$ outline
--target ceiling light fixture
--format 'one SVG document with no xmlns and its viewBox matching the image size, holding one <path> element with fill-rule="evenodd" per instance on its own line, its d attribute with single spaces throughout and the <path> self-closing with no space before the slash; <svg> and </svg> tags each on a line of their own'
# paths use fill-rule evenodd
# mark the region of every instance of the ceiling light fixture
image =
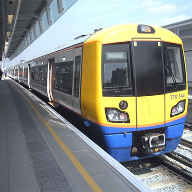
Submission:
<svg viewBox="0 0 192 192">
<path fill-rule="evenodd" d="M 13 15 L 8 15 L 8 24 L 12 24 L 13 22 Z"/>
</svg>

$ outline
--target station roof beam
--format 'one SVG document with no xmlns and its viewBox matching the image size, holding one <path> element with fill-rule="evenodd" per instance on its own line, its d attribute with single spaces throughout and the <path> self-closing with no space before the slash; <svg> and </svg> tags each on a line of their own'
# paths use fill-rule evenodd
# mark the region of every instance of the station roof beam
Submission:
<svg viewBox="0 0 192 192">
<path fill-rule="evenodd" d="M 1 0 L 0 7 L 0 45 L 2 58 L 0 59 L 9 58 L 12 60 L 14 58 L 22 52 L 40 36 L 62 15 L 78 0 Z"/>
<path fill-rule="evenodd" d="M 175 23 L 168 25 L 162 26 L 165 28 L 171 31 L 177 35 L 184 41 L 191 39 L 192 39 L 192 19 L 189 19 L 187 20 Z"/>
</svg>

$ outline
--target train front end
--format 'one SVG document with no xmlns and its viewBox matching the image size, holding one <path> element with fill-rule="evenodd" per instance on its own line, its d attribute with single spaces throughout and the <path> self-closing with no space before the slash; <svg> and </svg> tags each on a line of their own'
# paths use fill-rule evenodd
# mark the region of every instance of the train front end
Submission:
<svg viewBox="0 0 192 192">
<path fill-rule="evenodd" d="M 171 32 L 161 28 L 134 24 L 129 25 L 125 24 L 105 29 L 95 34 L 85 42 L 83 67 L 89 72 L 89 80 L 84 78 L 85 73 L 82 76 L 82 112 L 88 123 L 88 128 L 91 130 L 93 138 L 97 138 L 96 142 L 118 161 L 128 161 L 150 157 L 173 151 L 177 147 L 183 132 L 185 120 L 187 112 L 188 100 L 186 69 L 182 43 L 179 37 Z M 87 97 L 87 103 L 83 98 Z"/>
</svg>

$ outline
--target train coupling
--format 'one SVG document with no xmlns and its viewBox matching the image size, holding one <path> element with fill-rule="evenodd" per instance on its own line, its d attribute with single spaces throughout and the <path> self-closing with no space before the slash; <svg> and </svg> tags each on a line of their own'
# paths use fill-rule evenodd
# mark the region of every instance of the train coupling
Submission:
<svg viewBox="0 0 192 192">
<path fill-rule="evenodd" d="M 157 152 L 165 150 L 165 134 L 154 133 L 151 133 L 147 134 L 142 137 L 143 149 L 145 154 L 148 154 Z"/>
</svg>

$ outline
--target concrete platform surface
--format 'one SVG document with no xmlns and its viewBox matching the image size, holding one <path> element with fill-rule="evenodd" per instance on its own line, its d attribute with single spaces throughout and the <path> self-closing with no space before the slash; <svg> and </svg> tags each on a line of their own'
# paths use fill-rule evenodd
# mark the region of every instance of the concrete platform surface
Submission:
<svg viewBox="0 0 192 192">
<path fill-rule="evenodd" d="M 84 192 L 89 191 L 107 191 L 111 192 L 136 191 L 152 191 L 150 188 L 105 152 L 57 113 L 31 93 L 8 78 L 0 81 L 0 170 L 0 192 L 47 192 L 80 191 Z"/>
</svg>

